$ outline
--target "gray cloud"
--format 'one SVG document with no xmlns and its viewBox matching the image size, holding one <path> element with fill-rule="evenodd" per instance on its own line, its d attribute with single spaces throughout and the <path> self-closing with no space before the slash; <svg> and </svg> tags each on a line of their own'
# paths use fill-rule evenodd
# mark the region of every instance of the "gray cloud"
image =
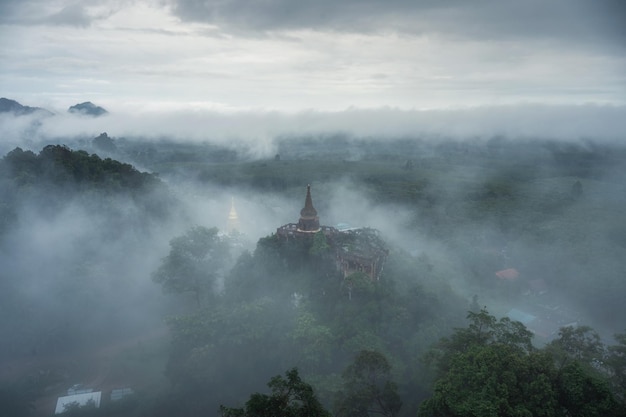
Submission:
<svg viewBox="0 0 626 417">
<path fill-rule="evenodd" d="M 4 0 L 0 2 L 0 24 L 8 24 L 21 23 L 29 20 L 29 16 L 32 12 L 31 8 L 33 4 L 32 2 L 16 0 Z"/>
<path fill-rule="evenodd" d="M 304 0 L 296 2 L 289 0 L 272 0 L 261 2 L 242 0 L 219 1 L 211 0 L 169 0 L 174 13 L 183 20 L 205 22 L 242 30 L 265 31 L 289 29 L 312 29 L 365 32 L 378 31 L 395 31 L 411 33 L 438 33 L 444 35 L 500 39 L 502 37 L 535 37 L 556 38 L 574 42 L 606 42 L 623 46 L 626 34 L 623 22 L 626 15 L 626 4 L 619 0 L 592 2 L 580 0 L 555 0 L 547 2 L 538 0 L 516 1 L 481 0 L 469 2 L 460 0 L 443 1 L 423 0 L 419 1 L 403 0 L 348 0 L 344 1 L 324 0 Z"/>
<path fill-rule="evenodd" d="M 77 1 L 59 0 L 55 1 L 37 0 L 2 0 L 0 3 L 0 25 L 4 24 L 15 25 L 54 25 L 84 27 L 88 27 L 96 20 L 105 18 L 111 15 L 113 10 L 118 10 L 121 6 L 118 0 L 89 0 Z M 100 8 L 96 13 L 90 13 L 89 8 L 93 7 Z"/>
<path fill-rule="evenodd" d="M 85 27 L 89 26 L 92 22 L 92 18 L 87 14 L 83 6 L 79 4 L 72 4 L 65 7 L 58 12 L 49 17 L 48 21 L 55 24 Z"/>
<path fill-rule="evenodd" d="M 246 0 L 146 0 L 147 4 L 159 7 L 166 5 L 175 16 L 186 22 L 198 22 L 217 25 L 225 32 L 248 33 L 257 37 L 264 32 L 305 29 L 368 33 L 375 32 L 394 32 L 454 37 L 499 40 L 509 38 L 531 38 L 555 40 L 573 45 L 593 44 L 597 47 L 623 49 L 626 45 L 626 2 L 619 0 L 592 2 L 585 0 L 528 0 L 523 2 L 510 0 L 478 0 L 470 2 L 459 0 L 438 1 L 432 0 L 303 0 L 295 2 L 290 0 L 267 0 L 262 2 Z M 117 0 L 91 0 L 79 2 L 62 0 L 51 2 L 43 0 L 3 0 L 0 4 L 0 23 L 42 23 L 87 26 L 97 17 L 86 13 L 86 7 L 98 6 L 120 10 L 130 3 Z"/>
<path fill-rule="evenodd" d="M 293 111 L 305 109 L 338 110 L 353 106 L 364 108 L 395 106 L 405 109 L 492 106 L 515 103 L 578 104 L 624 104 L 626 60 L 623 18 L 625 3 L 617 0 L 594 2 L 579 0 L 528 1 L 523 2 L 486 0 L 467 1 L 348 0 L 344 1 L 228 0 L 23 0 L 7 0 L 0 2 L 1 76 L 6 82 L 5 96 L 17 99 L 39 97 L 84 97 L 92 101 L 109 97 L 129 101 L 214 102 L 229 108 L 257 108 Z M 81 36 L 76 36 L 76 27 L 81 28 Z"/>
</svg>

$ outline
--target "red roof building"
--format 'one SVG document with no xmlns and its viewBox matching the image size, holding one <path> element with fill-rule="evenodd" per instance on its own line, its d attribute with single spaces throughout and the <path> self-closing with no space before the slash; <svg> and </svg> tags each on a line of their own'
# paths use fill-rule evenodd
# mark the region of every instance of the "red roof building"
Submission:
<svg viewBox="0 0 626 417">
<path fill-rule="evenodd" d="M 510 281 L 514 281 L 515 280 L 519 277 L 519 273 L 516 269 L 512 268 L 501 270 L 495 273 L 496 277 L 502 280 Z"/>
</svg>

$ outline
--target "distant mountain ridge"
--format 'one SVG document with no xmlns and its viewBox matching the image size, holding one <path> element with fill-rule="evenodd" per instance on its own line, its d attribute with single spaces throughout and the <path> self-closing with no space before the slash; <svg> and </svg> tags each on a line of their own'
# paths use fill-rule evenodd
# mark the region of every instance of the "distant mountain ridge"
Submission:
<svg viewBox="0 0 626 417">
<path fill-rule="evenodd" d="M 80 103 L 73 106 L 69 107 L 68 112 L 73 113 L 78 113 L 95 117 L 101 116 L 108 113 L 108 111 L 102 107 L 98 106 L 88 100 L 87 102 Z"/>
<path fill-rule="evenodd" d="M 2 97 L 0 100 L 0 113 L 11 113 L 18 116 L 38 113 L 42 115 L 50 116 L 54 115 L 54 113 L 44 108 L 38 107 L 32 107 L 23 105 L 15 100 Z M 68 113 L 87 115 L 97 117 L 108 114 L 107 110 L 100 106 L 98 106 L 88 100 L 87 102 L 79 103 L 68 108 Z"/>
<path fill-rule="evenodd" d="M 52 115 L 55 114 L 46 109 L 38 107 L 25 106 L 14 100 L 9 99 L 2 97 L 4 98 L 0 98 L 0 113 L 12 113 L 16 115 L 26 115 L 35 113 L 40 112 L 45 115 Z"/>
</svg>

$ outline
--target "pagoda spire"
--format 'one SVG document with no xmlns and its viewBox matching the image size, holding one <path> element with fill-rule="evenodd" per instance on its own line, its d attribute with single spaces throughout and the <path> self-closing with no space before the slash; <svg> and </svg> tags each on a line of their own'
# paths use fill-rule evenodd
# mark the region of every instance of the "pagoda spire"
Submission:
<svg viewBox="0 0 626 417">
<path fill-rule="evenodd" d="M 234 197 L 231 197 L 231 206 L 228 217 L 228 232 L 232 234 L 233 232 L 238 231 L 239 227 L 238 217 L 234 204 Z"/>
<path fill-rule="evenodd" d="M 303 209 L 300 212 L 301 216 L 298 223 L 298 230 L 306 232 L 316 232 L 320 230 L 319 219 L 317 215 L 317 212 L 313 205 L 311 196 L 310 183 L 307 187 L 307 192 Z"/>
<path fill-rule="evenodd" d="M 300 213 L 302 218 L 314 218 L 317 216 L 317 212 L 315 208 L 313 206 L 310 188 L 310 184 L 308 185 L 307 186 L 307 193 L 306 195 L 304 208 L 302 209 Z"/>
</svg>

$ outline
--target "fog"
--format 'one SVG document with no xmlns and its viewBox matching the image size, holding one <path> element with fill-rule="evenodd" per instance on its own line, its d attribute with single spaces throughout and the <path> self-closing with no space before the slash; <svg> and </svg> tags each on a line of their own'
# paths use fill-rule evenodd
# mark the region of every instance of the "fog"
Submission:
<svg viewBox="0 0 626 417">
<path fill-rule="evenodd" d="M 92 138 L 105 131 L 112 137 L 143 138 L 147 140 L 165 139 L 180 141 L 208 142 L 238 149 L 256 158 L 270 157 L 276 153 L 276 139 L 310 135 L 334 135 L 338 133 L 351 137 L 384 140 L 408 137 L 412 138 L 468 140 L 475 141 L 496 136 L 526 139 L 538 138 L 570 141 L 591 138 L 602 141 L 619 139 L 626 127 L 626 107 L 594 104 L 573 106 L 537 104 L 466 108 L 443 110 L 405 110 L 390 108 L 350 108 L 338 112 L 298 111 L 292 113 L 253 109 L 215 108 L 208 102 L 182 108 L 166 103 L 162 105 L 142 106 L 121 103 L 109 108 L 110 114 L 97 118 L 70 114 L 59 108 L 52 109 L 56 114 L 50 118 L 36 115 L 14 117 L 8 113 L 0 114 L 0 133 L 3 138 L 2 147 L 5 152 L 24 143 L 33 145 L 38 142 L 61 141 L 77 137 Z"/>
<path fill-rule="evenodd" d="M 237 387 L 231 393 L 217 388 L 207 401 L 212 407 L 227 401 L 239 401 L 289 361 L 318 378 L 322 395 L 331 396 L 322 372 L 340 373 L 328 364 L 345 362 L 362 335 L 344 337 L 347 341 L 319 368 L 300 350 L 276 345 L 281 358 L 250 364 L 267 341 L 283 337 L 303 308 L 293 301 L 296 295 L 321 324 L 326 322 L 314 303 L 331 303 L 327 288 L 339 288 L 332 308 L 368 308 L 366 303 L 346 304 L 345 287 L 325 276 L 323 298 L 296 286 L 323 267 L 309 269 L 288 259 L 272 264 L 271 239 L 257 247 L 258 240 L 275 234 L 278 226 L 298 221 L 308 183 L 321 225 L 378 229 L 390 252 L 380 283 L 418 297 L 414 303 L 420 321 L 405 342 L 423 354 L 428 346 L 460 324 L 473 299 L 501 318 L 512 309 L 548 308 L 577 323 L 593 326 L 606 341 L 626 327 L 622 303 L 626 222 L 622 209 L 626 199 L 623 135 L 626 130 L 626 108 L 606 106 L 543 106 L 530 105 L 449 110 L 350 109 L 340 112 L 280 112 L 197 108 L 179 110 L 108 108 L 110 114 L 97 118 L 65 114 L 56 108 L 54 117 L 0 115 L 3 156 L 18 146 L 37 155 L 50 143 L 131 164 L 142 171 L 159 173 L 157 185 L 139 193 L 76 182 L 29 177 L 6 169 L 1 188 L 0 258 L 2 285 L 0 331 L 0 359 L 3 384 L 43 369 L 55 369 L 48 358 L 87 354 L 121 342 L 127 349 L 159 345 L 163 349 L 155 372 L 170 379 L 158 388 L 184 397 L 188 381 L 212 381 L 219 376 Z M 168 293 L 152 278 L 172 249 L 170 242 L 198 226 L 226 231 L 232 202 L 238 214 L 238 236 L 229 242 L 231 252 L 206 304 L 200 308 L 189 293 Z M 194 345 L 188 358 L 180 353 L 180 323 L 170 319 L 176 317 L 222 317 L 230 307 L 238 319 L 243 313 L 251 329 L 264 328 L 248 345 L 228 333 L 237 323 L 201 349 Z M 494 273 L 514 268 L 521 278 L 514 283 L 500 282 Z M 93 139 L 106 131 L 115 148 L 98 148 Z M 265 330 L 264 318 L 271 313 L 280 317 L 272 328 Z M 55 389 L 77 381 L 77 375 L 69 372 Z M 377 340 L 371 343 L 394 355 L 397 348 Z M 534 295 L 530 282 L 540 283 L 548 292 Z M 239 360 L 230 353 L 234 345 L 248 358 Z M 536 339 L 539 346 L 556 337 L 554 333 Z M 261 310 L 247 317 L 246 302 Z"/>
</svg>

